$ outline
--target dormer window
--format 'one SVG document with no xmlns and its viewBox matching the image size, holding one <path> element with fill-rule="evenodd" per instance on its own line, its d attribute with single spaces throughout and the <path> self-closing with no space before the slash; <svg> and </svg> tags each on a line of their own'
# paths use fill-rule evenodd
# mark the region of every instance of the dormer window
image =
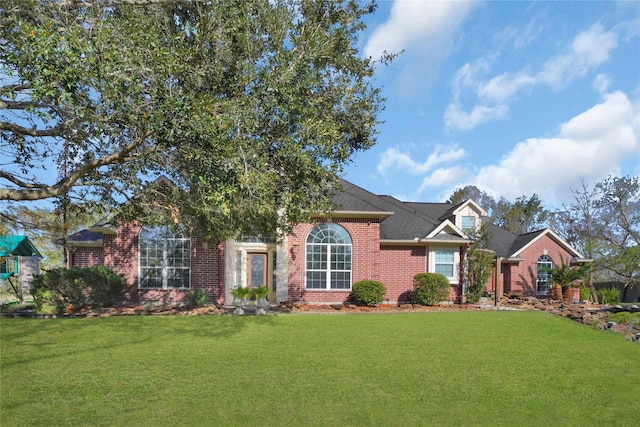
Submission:
<svg viewBox="0 0 640 427">
<path fill-rule="evenodd" d="M 472 216 L 462 216 L 461 219 L 461 228 L 463 232 L 469 236 L 471 236 L 475 235 L 476 229 L 476 217 Z"/>
</svg>

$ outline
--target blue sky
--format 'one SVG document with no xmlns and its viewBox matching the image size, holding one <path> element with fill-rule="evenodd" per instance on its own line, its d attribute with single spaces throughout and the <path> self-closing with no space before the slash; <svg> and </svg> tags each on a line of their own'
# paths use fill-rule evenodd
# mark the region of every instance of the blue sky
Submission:
<svg viewBox="0 0 640 427">
<path fill-rule="evenodd" d="M 377 194 L 390 194 L 403 200 L 445 201 L 456 188 L 472 183 L 497 198 L 504 197 L 512 201 L 519 196 L 537 193 L 548 208 L 573 201 L 571 190 L 579 187 L 582 180 L 591 185 L 610 175 L 640 175 L 640 1 L 487 1 L 481 2 L 404 0 L 400 1 L 380 1 L 376 12 L 366 18 L 367 30 L 362 34 L 359 47 L 362 55 L 378 58 L 383 51 L 404 52 L 390 65 L 377 67 L 376 80 L 386 100 L 386 108 L 380 117 L 378 142 L 372 149 L 358 154 L 346 169 L 344 178 Z"/>
</svg>

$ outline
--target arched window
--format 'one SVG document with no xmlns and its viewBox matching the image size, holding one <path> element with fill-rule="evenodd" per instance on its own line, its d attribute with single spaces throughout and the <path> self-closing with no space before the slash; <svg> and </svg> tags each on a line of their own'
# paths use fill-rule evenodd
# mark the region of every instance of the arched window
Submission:
<svg viewBox="0 0 640 427">
<path fill-rule="evenodd" d="M 139 288 L 190 288 L 190 239 L 184 231 L 165 226 L 154 227 L 144 226 L 141 231 L 139 237 Z"/>
<path fill-rule="evenodd" d="M 552 284 L 552 279 L 551 272 L 553 268 L 553 263 L 551 258 L 547 255 L 543 255 L 538 258 L 537 264 L 537 294 L 548 295 Z"/>
<path fill-rule="evenodd" d="M 348 232 L 342 227 L 334 223 L 322 223 L 311 230 L 306 241 L 306 289 L 322 289 L 351 290 L 351 285 L 352 240 Z"/>
</svg>

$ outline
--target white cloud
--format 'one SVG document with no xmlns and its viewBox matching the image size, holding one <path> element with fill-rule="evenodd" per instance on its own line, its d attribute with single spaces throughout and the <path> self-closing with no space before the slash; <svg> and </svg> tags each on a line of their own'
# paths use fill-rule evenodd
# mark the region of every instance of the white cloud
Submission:
<svg viewBox="0 0 640 427">
<path fill-rule="evenodd" d="M 422 46 L 421 50 L 428 50 L 428 45 L 434 41 L 449 37 L 464 19 L 473 6 L 473 2 L 395 1 L 391 8 L 389 20 L 374 30 L 364 49 L 364 54 L 375 59 L 381 56 L 384 51 L 391 52 L 398 52 L 403 50 Z"/>
<path fill-rule="evenodd" d="M 504 105 L 489 106 L 483 105 L 477 105 L 469 112 L 464 111 L 459 105 L 452 103 L 447 106 L 444 115 L 445 124 L 448 129 L 469 130 L 484 122 L 497 120 L 505 117 L 508 113 L 508 107 Z"/>
<path fill-rule="evenodd" d="M 401 170 L 406 173 L 413 175 L 420 175 L 426 173 L 438 165 L 459 160 L 466 156 L 465 150 L 457 147 L 451 147 L 437 146 L 424 162 L 421 163 L 413 159 L 407 154 L 400 152 L 397 147 L 389 148 L 383 153 L 377 166 L 377 170 L 380 174 L 384 174 L 391 169 Z"/>
<path fill-rule="evenodd" d="M 606 62 L 609 58 L 610 52 L 617 47 L 617 35 L 612 31 L 606 32 L 601 24 L 595 24 L 589 30 L 582 32 L 575 37 L 572 43 L 570 51 L 561 55 L 556 56 L 545 63 L 537 78 L 540 82 L 548 85 L 556 89 L 561 89 L 577 77 L 582 77 L 590 70 Z"/>
<path fill-rule="evenodd" d="M 471 62 L 465 63 L 455 74 L 452 80 L 452 91 L 455 99 L 459 99 L 463 94 L 465 90 L 476 88 L 483 75 L 489 71 L 496 58 L 496 54 L 489 56 L 483 57 Z"/>
<path fill-rule="evenodd" d="M 489 101 L 501 103 L 510 101 L 516 94 L 525 88 L 531 86 L 536 83 L 536 79 L 525 72 L 520 72 L 515 75 L 512 75 L 505 73 L 499 76 L 493 78 L 487 82 L 481 84 L 478 90 L 478 94 L 479 98 Z"/>
<path fill-rule="evenodd" d="M 454 184 L 467 176 L 467 170 L 460 166 L 455 166 L 448 168 L 439 168 L 434 171 L 428 176 L 424 178 L 417 192 L 418 195 L 428 188 L 431 187 L 437 187 Z"/>
<path fill-rule="evenodd" d="M 626 95 L 619 91 L 605 96 L 603 102 L 578 115 L 561 125 L 558 135 L 550 138 L 531 138 L 519 143 L 495 165 L 488 166 L 481 169 L 473 183 L 491 194 L 503 196 L 509 199 L 522 195 L 538 194 L 551 205 L 570 197 L 570 188 L 577 186 L 582 178 L 590 182 L 598 181 L 609 174 L 615 174 L 621 161 L 630 156 L 640 156 L 640 108 L 629 101 Z M 559 193 L 554 193 L 553 188 L 562 189 Z"/>
<path fill-rule="evenodd" d="M 624 93 L 620 92 L 615 92 L 605 96 L 604 102 L 596 105 L 561 125 L 560 135 L 567 138 L 584 141 L 591 139 L 589 138 L 608 137 L 617 134 L 619 129 L 632 129 L 631 121 L 633 109 L 632 105 Z"/>
<path fill-rule="evenodd" d="M 593 86 L 596 91 L 601 94 L 605 94 L 611 85 L 611 80 L 604 74 L 598 74 L 594 80 L 593 82 Z"/>
<path fill-rule="evenodd" d="M 589 29 L 578 34 L 564 53 L 554 56 L 543 64 L 538 72 L 530 72 L 526 67 L 514 73 L 504 73 L 488 79 L 484 79 L 490 68 L 492 62 L 485 58 L 466 64 L 458 70 L 452 81 L 453 100 L 445 112 L 444 117 L 445 125 L 448 129 L 461 130 L 469 130 L 483 123 L 503 118 L 508 110 L 508 106 L 518 94 L 537 85 L 545 85 L 559 91 L 576 78 L 583 77 L 590 71 L 608 61 L 611 51 L 617 47 L 617 36 L 615 30 L 605 31 L 601 24 L 595 24 Z M 477 99 L 476 105 L 466 111 L 460 99 L 470 95 Z M 603 93 L 608 88 L 608 82 L 600 77 L 596 89 Z"/>
<path fill-rule="evenodd" d="M 380 58 L 384 51 L 391 53 L 406 52 L 401 55 L 388 67 L 381 69 L 379 73 L 389 73 L 393 82 L 398 85 L 394 89 L 398 95 L 413 97 L 419 96 L 436 81 L 441 63 L 448 55 L 453 45 L 453 41 L 463 21 L 479 3 L 474 1 L 406 1 L 396 0 L 391 7 L 389 17 L 386 22 L 374 29 L 363 49 L 363 54 L 374 59 Z"/>
</svg>

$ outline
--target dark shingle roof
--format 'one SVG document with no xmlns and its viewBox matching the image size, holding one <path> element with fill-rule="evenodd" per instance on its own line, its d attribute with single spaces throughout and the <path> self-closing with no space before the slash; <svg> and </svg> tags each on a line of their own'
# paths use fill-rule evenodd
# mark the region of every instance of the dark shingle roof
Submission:
<svg viewBox="0 0 640 427">
<path fill-rule="evenodd" d="M 85 229 L 80 231 L 79 231 L 68 236 L 67 240 L 69 244 L 92 243 L 102 241 L 103 237 L 102 233 L 95 232 Z"/>
<path fill-rule="evenodd" d="M 372 193 L 345 180 L 340 179 L 340 187 L 333 195 L 332 200 L 335 210 L 342 211 L 384 212 L 391 212 L 389 205 L 380 200 L 379 196 Z"/>
<path fill-rule="evenodd" d="M 543 229 L 517 236 L 510 249 L 510 255 L 516 254 L 521 251 L 524 247 L 537 238 L 547 230 Z"/>
<path fill-rule="evenodd" d="M 345 180 L 340 180 L 341 188 L 333 195 L 333 203 L 337 211 L 387 212 L 393 214 L 381 222 L 381 240 L 413 240 L 417 238 L 424 238 L 437 228 L 442 222 L 440 217 L 453 209 L 450 203 L 425 203 L 403 202 L 393 197 L 374 194 Z M 442 239 L 449 237 L 453 240 L 467 240 L 458 236 L 450 235 L 442 235 Z"/>
<path fill-rule="evenodd" d="M 386 240 L 412 240 L 416 238 L 424 238 L 442 223 L 426 213 L 414 204 L 403 202 L 389 196 L 378 196 L 393 206 L 396 213 L 381 224 L 381 239 Z"/>
<path fill-rule="evenodd" d="M 513 248 L 518 236 L 511 232 L 495 225 L 489 222 L 485 221 L 485 225 L 489 240 L 488 247 L 502 257 L 508 257 L 513 254 L 512 249 Z"/>
</svg>

